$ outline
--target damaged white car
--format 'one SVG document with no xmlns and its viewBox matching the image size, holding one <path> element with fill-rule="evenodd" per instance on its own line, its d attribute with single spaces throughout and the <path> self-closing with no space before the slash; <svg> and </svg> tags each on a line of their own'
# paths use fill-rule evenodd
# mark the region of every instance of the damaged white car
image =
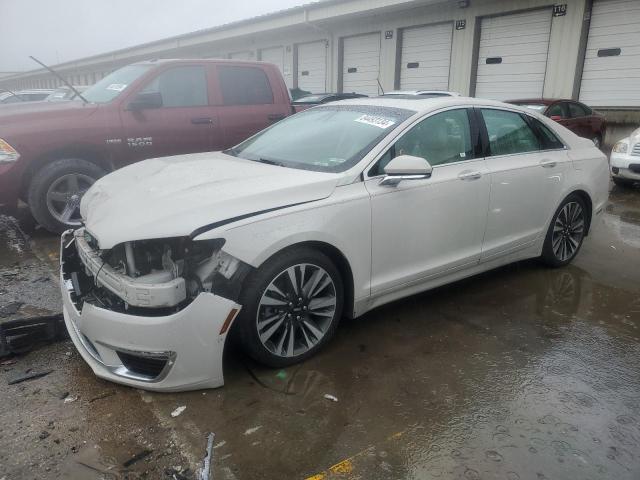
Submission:
<svg viewBox="0 0 640 480">
<path fill-rule="evenodd" d="M 594 145 L 544 117 L 511 105 L 459 97 L 418 100 L 391 99 L 356 99 L 314 108 L 282 121 L 228 151 L 149 160 L 121 169 L 97 181 L 81 201 L 83 228 L 63 234 L 61 245 L 61 277 L 65 321 L 77 349 L 99 377 L 145 389 L 169 391 L 216 387 L 223 384 L 222 355 L 227 335 L 232 332 L 248 355 L 269 366 L 287 366 L 313 355 L 331 338 L 341 317 L 358 317 L 376 306 L 521 259 L 539 257 L 552 266 L 563 266 L 573 260 L 607 198 L 608 167 L 606 158 Z"/>
</svg>

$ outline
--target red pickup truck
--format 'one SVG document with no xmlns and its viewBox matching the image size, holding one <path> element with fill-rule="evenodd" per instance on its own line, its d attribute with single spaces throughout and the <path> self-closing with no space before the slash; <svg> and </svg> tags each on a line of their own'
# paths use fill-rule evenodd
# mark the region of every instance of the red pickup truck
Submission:
<svg viewBox="0 0 640 480">
<path fill-rule="evenodd" d="M 36 220 L 48 230 L 58 232 L 80 225 L 79 203 L 82 196 L 92 183 L 107 172 L 144 159 L 190 153 L 220 150 L 232 146 L 292 113 L 289 91 L 277 67 L 269 63 L 216 60 L 157 60 L 133 64 L 115 71 L 82 93 L 86 101 L 50 102 L 6 106 L 0 109 L 0 207 L 10 211 L 17 207 L 18 198 L 26 202 Z"/>
</svg>

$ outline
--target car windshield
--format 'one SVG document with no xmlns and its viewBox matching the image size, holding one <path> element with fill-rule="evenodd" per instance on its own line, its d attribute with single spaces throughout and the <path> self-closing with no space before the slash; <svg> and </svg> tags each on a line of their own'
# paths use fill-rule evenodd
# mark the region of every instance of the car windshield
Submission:
<svg viewBox="0 0 640 480">
<path fill-rule="evenodd" d="M 543 104 L 525 103 L 519 103 L 521 104 L 516 104 L 518 105 L 535 111 L 540 112 L 544 111 L 546 109 L 547 105 Z"/>
<path fill-rule="evenodd" d="M 113 100 L 125 90 L 132 83 L 140 77 L 152 67 L 149 65 L 129 65 L 113 72 L 82 93 L 82 95 L 88 102 L 95 103 L 107 103 Z"/>
<path fill-rule="evenodd" d="M 356 164 L 381 140 L 415 112 L 411 110 L 373 106 L 332 105 L 305 111 L 280 122 L 258 134 L 225 153 L 245 159 L 294 168 L 326 172 L 339 172 L 344 171 Z"/>
</svg>

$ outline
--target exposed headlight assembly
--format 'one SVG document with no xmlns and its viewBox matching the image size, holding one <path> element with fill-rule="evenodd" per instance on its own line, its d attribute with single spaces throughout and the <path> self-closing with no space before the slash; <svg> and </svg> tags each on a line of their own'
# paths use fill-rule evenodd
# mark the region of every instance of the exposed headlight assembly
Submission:
<svg viewBox="0 0 640 480">
<path fill-rule="evenodd" d="M 20 155 L 9 143 L 2 139 L 0 139 L 0 164 L 12 163 L 18 160 Z"/>
<path fill-rule="evenodd" d="M 614 145 L 613 150 L 614 153 L 620 153 L 624 154 L 628 152 L 628 143 L 624 141 L 619 141 Z"/>
</svg>

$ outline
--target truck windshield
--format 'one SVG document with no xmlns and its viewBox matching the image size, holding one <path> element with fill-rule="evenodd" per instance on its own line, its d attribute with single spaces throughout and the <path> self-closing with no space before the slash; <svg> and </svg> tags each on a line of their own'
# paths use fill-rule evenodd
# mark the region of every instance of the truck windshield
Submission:
<svg viewBox="0 0 640 480">
<path fill-rule="evenodd" d="M 130 65 L 117 70 L 108 75 L 81 94 L 88 102 L 95 103 L 107 103 L 113 100 L 129 87 L 128 86 L 136 80 L 152 67 L 148 65 Z"/>
<path fill-rule="evenodd" d="M 295 115 L 280 122 L 224 153 L 245 159 L 287 167 L 325 172 L 342 172 L 355 165 L 379 142 L 415 112 L 411 110 L 375 106 L 336 105 L 324 107 L 317 107 Z"/>
</svg>

